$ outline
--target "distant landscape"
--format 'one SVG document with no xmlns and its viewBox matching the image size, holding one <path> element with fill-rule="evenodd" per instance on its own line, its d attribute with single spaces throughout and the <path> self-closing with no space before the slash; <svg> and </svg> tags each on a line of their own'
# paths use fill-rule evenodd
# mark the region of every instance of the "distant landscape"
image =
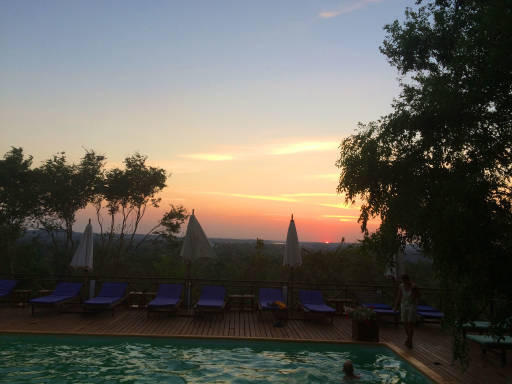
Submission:
<svg viewBox="0 0 512 384">
<path fill-rule="evenodd" d="M 210 238 L 216 259 L 204 259 L 192 264 L 193 277 L 211 279 L 281 281 L 289 278 L 289 270 L 282 265 L 285 246 L 284 242 L 252 239 L 238 239 Z M 358 243 L 329 244 L 318 242 L 300 242 L 303 264 L 295 270 L 295 280 L 313 283 L 319 282 L 343 284 L 355 282 L 381 281 L 385 283 L 390 281 L 386 276 L 389 272 L 388 261 L 381 256 L 367 251 Z M 178 238 L 171 243 L 154 235 L 145 239 L 144 243 L 134 251 L 124 253 L 113 259 L 112 251 L 103 246 L 99 235 L 95 233 L 94 268 L 93 274 L 105 275 L 156 276 L 165 276 L 175 278 L 186 278 L 185 264 L 179 255 L 182 239 Z M 28 231 L 20 241 L 19 256 L 15 264 L 17 273 L 42 274 L 65 274 L 73 272 L 68 265 L 73 253 L 56 250 L 48 234 L 43 231 Z M 409 273 L 423 286 L 436 287 L 437 282 L 433 275 L 431 260 L 425 257 L 416 247 L 407 246 L 403 256 L 399 258 L 399 271 Z M 64 231 L 59 231 L 57 237 L 60 245 L 64 245 L 65 235 Z M 74 232 L 73 236 L 76 246 L 80 241 L 82 234 Z M 143 235 L 136 235 L 138 241 L 143 239 Z"/>
</svg>

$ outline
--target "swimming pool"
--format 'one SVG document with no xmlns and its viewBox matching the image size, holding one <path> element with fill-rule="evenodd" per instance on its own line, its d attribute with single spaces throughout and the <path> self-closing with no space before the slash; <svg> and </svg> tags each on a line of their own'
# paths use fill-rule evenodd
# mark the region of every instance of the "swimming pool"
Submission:
<svg viewBox="0 0 512 384">
<path fill-rule="evenodd" d="M 228 340 L 193 339 L 165 339 L 29 335 L 0 335 L 0 383 L 101 383 L 112 382 L 135 383 L 297 383 L 340 383 L 343 376 L 341 369 L 343 362 L 349 359 L 353 361 L 356 371 L 361 377 L 360 383 L 394 383 L 423 384 L 432 382 L 388 348 L 380 345 L 336 344 Z"/>
</svg>

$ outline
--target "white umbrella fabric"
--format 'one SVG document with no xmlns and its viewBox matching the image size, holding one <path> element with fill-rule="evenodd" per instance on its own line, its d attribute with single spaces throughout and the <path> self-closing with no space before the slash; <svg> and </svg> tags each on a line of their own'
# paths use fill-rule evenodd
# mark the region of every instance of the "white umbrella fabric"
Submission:
<svg viewBox="0 0 512 384">
<path fill-rule="evenodd" d="M 216 256 L 204 232 L 195 215 L 193 210 L 188 223 L 185 238 L 180 253 L 187 265 L 187 304 L 190 308 L 190 296 L 191 284 L 190 280 L 191 266 L 192 261 L 202 258 L 210 258 Z"/>
<path fill-rule="evenodd" d="M 91 221 L 89 218 L 89 222 L 86 226 L 79 245 L 71 261 L 70 266 L 77 269 L 83 269 L 88 272 L 93 270 L 93 233 L 92 228 Z M 91 279 L 90 283 L 89 296 L 92 297 L 94 296 L 95 281 Z"/>
<path fill-rule="evenodd" d="M 292 215 L 288 230 L 285 247 L 285 252 L 283 260 L 283 266 L 287 266 L 294 267 L 301 266 L 302 262 L 301 252 L 299 244 L 297 232 L 294 220 Z"/>
<path fill-rule="evenodd" d="M 194 209 L 189 219 L 183 245 L 180 252 L 180 256 L 187 262 L 191 262 L 196 259 L 204 257 L 214 257 L 214 252 L 202 228 L 194 214 Z"/>
<path fill-rule="evenodd" d="M 287 266 L 290 267 L 291 285 L 293 284 L 293 268 L 301 265 L 302 263 L 301 249 L 299 244 L 297 232 L 292 213 L 291 220 L 289 226 L 286 240 L 285 249 L 283 260 L 283 266 Z M 288 302 L 288 287 L 284 285 L 283 290 L 283 295 Z"/>
</svg>

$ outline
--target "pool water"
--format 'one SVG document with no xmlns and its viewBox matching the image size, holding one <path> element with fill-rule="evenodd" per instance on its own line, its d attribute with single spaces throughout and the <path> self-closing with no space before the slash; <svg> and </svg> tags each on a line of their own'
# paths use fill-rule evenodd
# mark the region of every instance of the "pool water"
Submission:
<svg viewBox="0 0 512 384">
<path fill-rule="evenodd" d="M 0 383 L 105 383 L 109 382 L 132 383 L 328 383 L 343 383 L 342 365 L 348 359 L 353 361 L 356 373 L 362 378 L 357 383 L 415 384 L 432 383 L 427 378 L 385 346 L 375 345 L 299 343 L 190 339 L 168 339 L 25 335 L 0 335 Z"/>
</svg>

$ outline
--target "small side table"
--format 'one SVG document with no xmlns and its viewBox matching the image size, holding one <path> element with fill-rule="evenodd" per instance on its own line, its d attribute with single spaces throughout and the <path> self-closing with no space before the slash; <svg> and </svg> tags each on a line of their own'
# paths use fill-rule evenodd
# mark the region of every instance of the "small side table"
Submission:
<svg viewBox="0 0 512 384">
<path fill-rule="evenodd" d="M 32 290 L 14 290 L 13 293 L 12 299 L 13 303 L 17 306 L 25 307 L 29 301 Z"/>
<path fill-rule="evenodd" d="M 233 306 L 233 304 L 235 301 L 239 303 L 239 309 L 242 310 L 246 310 L 246 304 L 249 304 L 248 310 L 250 311 L 254 310 L 255 306 L 254 307 L 255 301 L 255 295 L 249 294 L 233 294 L 228 296 L 228 300 L 227 305 L 230 310 Z"/>
<path fill-rule="evenodd" d="M 337 314 L 345 314 L 345 306 L 353 308 L 355 304 L 355 300 L 348 298 L 328 298 L 326 301 L 334 306 Z"/>
<path fill-rule="evenodd" d="M 128 295 L 128 307 L 131 309 L 137 309 L 141 310 L 145 307 L 146 303 L 146 297 L 144 292 L 140 291 L 130 291 Z"/>
</svg>

